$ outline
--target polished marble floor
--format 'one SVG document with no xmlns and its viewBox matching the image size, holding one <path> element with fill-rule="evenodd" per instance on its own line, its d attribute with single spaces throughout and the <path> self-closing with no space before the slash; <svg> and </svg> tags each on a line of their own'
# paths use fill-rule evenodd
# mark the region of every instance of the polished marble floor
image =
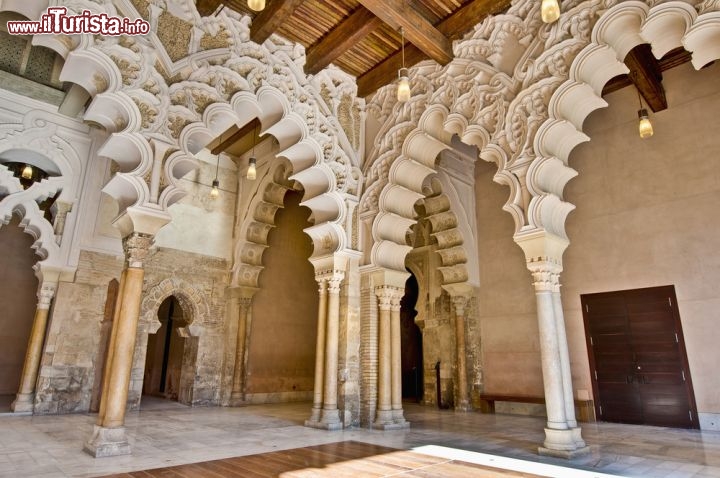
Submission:
<svg viewBox="0 0 720 478">
<path fill-rule="evenodd" d="M 583 436 L 592 449 L 590 455 L 569 461 L 538 456 L 536 451 L 543 438 L 543 420 L 539 418 L 497 414 L 464 413 L 406 404 L 406 416 L 412 424 L 409 430 L 387 431 L 356 429 L 330 432 L 302 427 L 311 406 L 307 403 L 261 405 L 238 408 L 188 408 L 173 402 L 146 400 L 142 411 L 127 413 L 126 426 L 133 450 L 132 456 L 94 459 L 82 452 L 82 444 L 89 436 L 95 416 L 88 414 L 53 416 L 0 416 L 0 477 L 85 477 L 204 461 L 351 440 L 402 449 L 413 449 L 435 445 L 621 476 L 649 478 L 712 477 L 720 478 L 720 433 L 602 423 L 583 425 Z"/>
</svg>

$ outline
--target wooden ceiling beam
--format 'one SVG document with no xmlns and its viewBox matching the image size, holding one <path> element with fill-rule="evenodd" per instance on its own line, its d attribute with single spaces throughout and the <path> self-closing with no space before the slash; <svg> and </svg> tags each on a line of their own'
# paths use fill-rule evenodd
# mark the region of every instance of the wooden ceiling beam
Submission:
<svg viewBox="0 0 720 478">
<path fill-rule="evenodd" d="M 635 86 L 653 112 L 657 112 L 667 109 L 667 102 L 664 89 L 662 83 L 662 75 L 659 63 L 652 54 L 650 44 L 640 44 L 628 53 L 623 61 L 630 70 L 629 79 Z"/>
<path fill-rule="evenodd" d="M 381 20 L 371 12 L 360 5 L 352 14 L 307 50 L 306 55 L 305 74 L 316 74 L 335 60 L 361 40 L 371 32 L 382 24 Z"/>
<path fill-rule="evenodd" d="M 692 54 L 681 47 L 679 47 L 667 53 L 662 59 L 658 60 L 658 64 L 661 72 L 663 72 L 692 60 Z M 633 85 L 628 75 L 624 74 L 615 77 L 608 81 L 604 87 L 602 93 L 603 96 L 631 85 Z"/>
<path fill-rule="evenodd" d="M 296 9 L 302 4 L 304 0 L 270 0 L 263 11 L 259 12 L 257 16 L 253 19 L 251 27 L 251 40 L 259 44 L 264 43 L 282 24 L 286 22 Z"/>
<path fill-rule="evenodd" d="M 431 58 L 443 66 L 453 59 L 452 47 L 449 39 L 419 13 L 405 0 L 358 0 L 362 5 L 393 28 L 398 29 L 402 27 L 406 39 Z"/>
<path fill-rule="evenodd" d="M 217 155 L 225 151 L 238 141 L 240 140 L 249 134 L 253 134 L 260 124 L 259 119 L 255 118 L 232 134 L 228 137 L 224 139 L 222 134 L 214 141 L 211 144 L 216 141 L 220 141 L 217 145 L 213 146 L 210 151 L 212 155 Z"/>
<path fill-rule="evenodd" d="M 196 6 L 198 13 L 202 16 L 208 16 L 215 12 L 223 0 L 197 0 Z"/>
<path fill-rule="evenodd" d="M 506 10 L 510 6 L 511 0 L 475 0 L 466 4 L 451 15 L 437 24 L 437 29 L 451 40 L 458 39 L 489 15 L 496 14 Z M 398 51 L 361 76 L 357 78 L 358 90 L 358 96 L 365 97 L 374 92 L 379 88 L 393 81 L 397 76 L 397 72 L 401 64 L 401 52 Z M 429 57 L 413 45 L 408 45 L 405 49 L 405 64 L 408 68 Z"/>
</svg>

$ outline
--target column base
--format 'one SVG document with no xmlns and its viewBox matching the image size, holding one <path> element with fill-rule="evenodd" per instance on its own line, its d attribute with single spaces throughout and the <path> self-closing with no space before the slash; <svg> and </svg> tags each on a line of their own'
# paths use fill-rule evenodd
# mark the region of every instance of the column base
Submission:
<svg viewBox="0 0 720 478">
<path fill-rule="evenodd" d="M 373 429 L 388 430 L 395 430 L 409 428 L 410 423 L 406 421 L 402 415 L 403 411 L 402 410 L 378 410 L 377 413 L 376 418 L 372 426 Z"/>
<path fill-rule="evenodd" d="M 124 427 L 110 428 L 94 425 L 93 433 L 91 437 L 85 444 L 83 450 L 87 453 L 96 458 L 125 455 L 131 454 L 131 448 L 126 436 Z"/>
<path fill-rule="evenodd" d="M 34 393 L 18 393 L 15 400 L 12 403 L 10 407 L 11 410 L 16 413 L 32 413 L 34 410 Z"/>
<path fill-rule="evenodd" d="M 590 447 L 585 444 L 581 437 L 581 429 L 579 428 L 565 429 L 561 430 L 555 429 L 545 428 L 546 439 L 542 446 L 537 449 L 540 455 L 570 459 L 590 453 Z"/>
<path fill-rule="evenodd" d="M 331 410 L 325 409 L 320 410 L 320 420 L 313 420 L 314 416 L 314 409 L 310 419 L 305 421 L 305 426 L 328 430 L 339 430 L 343 428 L 343 424 L 339 417 L 339 410 L 336 408 Z"/>
</svg>

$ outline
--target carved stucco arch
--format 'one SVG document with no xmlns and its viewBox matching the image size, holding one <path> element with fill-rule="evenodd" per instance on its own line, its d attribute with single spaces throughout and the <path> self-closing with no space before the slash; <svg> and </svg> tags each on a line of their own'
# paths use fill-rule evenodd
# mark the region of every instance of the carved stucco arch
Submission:
<svg viewBox="0 0 720 478">
<path fill-rule="evenodd" d="M 326 150 L 310 131 L 303 117 L 295 111 L 283 93 L 276 88 L 267 85 L 259 88 L 256 93 L 242 91 L 235 94 L 228 103 L 218 102 L 209 105 L 203 115 L 202 121 L 187 125 L 179 135 L 180 148 L 190 154 L 196 153 L 213 138 L 234 125 L 241 127 L 257 117 L 261 124 L 261 135 L 270 134 L 277 140 L 280 150 L 275 156 L 288 159 L 291 171 L 290 180 L 295 180 L 303 186 L 304 194 L 301 204 L 311 209 L 314 225 L 304 230 L 314 242 L 313 256 L 324 256 L 339 251 L 349 246 L 349 240 L 343 226 L 347 213 L 337 180 L 336 173 L 325 159 Z M 329 141 L 329 137 L 324 135 L 323 141 Z"/>
<path fill-rule="evenodd" d="M 240 237 L 245 240 L 238 241 L 234 253 L 234 263 L 232 271 L 232 285 L 237 286 L 259 287 L 259 277 L 263 269 L 262 258 L 265 251 L 268 247 L 268 234 L 275 226 L 275 218 L 278 210 L 284 207 L 284 199 L 286 192 L 292 188 L 291 182 L 288 178 L 290 172 L 288 164 L 280 164 L 274 168 L 272 174 L 268 174 L 258 186 L 258 191 L 262 191 L 250 204 L 248 208 L 249 213 L 244 219 L 240 227 Z"/>
<path fill-rule="evenodd" d="M 142 300 L 138 333 L 149 334 L 156 333 L 161 326 L 157 314 L 161 305 L 168 297 L 173 296 L 178 300 L 183 312 L 183 318 L 189 323 L 184 329 L 191 337 L 197 337 L 201 335 L 204 328 L 210 320 L 210 309 L 206 297 L 192 285 L 178 278 L 173 277 L 164 279 L 147 290 Z"/>
<path fill-rule="evenodd" d="M 548 105 L 548 117 L 539 129 L 533 145 L 537 155 L 528 171 L 528 187 L 533 196 L 528 213 L 533 225 L 549 230 L 559 237 L 566 238 L 565 223 L 567 216 L 574 206 L 562 200 L 562 192 L 568 181 L 578 174 L 568 166 L 569 155 L 577 145 L 591 139 L 581 131 L 584 120 L 593 111 L 607 106 L 607 102 L 601 97 L 603 87 L 612 77 L 629 72 L 622 60 L 638 44 L 649 43 L 654 56 L 659 59 L 674 48 L 683 47 L 692 54 L 692 64 L 697 69 L 720 57 L 720 5 L 716 2 L 706 2 L 693 6 L 685 2 L 673 1 L 650 6 L 637 0 L 618 4 L 606 11 L 593 27 L 591 40 L 573 60 L 568 79 L 554 91 Z"/>
<path fill-rule="evenodd" d="M 477 26 L 472 36 L 455 45 L 456 59 L 443 69 L 420 66 L 411 71 L 411 78 L 423 77 L 423 88 L 406 104 L 393 104 L 391 87 L 379 94 L 380 100 L 371 105 L 385 121 L 371 160 L 366 168 L 366 195 L 361 203 L 363 212 L 377 211 L 378 215 L 373 224 L 373 262 L 396 269 L 400 269 L 407 247 L 402 239 L 403 233 L 412 222 L 412 214 L 389 203 L 421 193 L 423 180 L 434 172 L 433 157 L 448 146 L 447 134 L 456 134 L 463 142 L 480 148 L 480 158 L 498 166 L 494 181 L 509 186 L 509 198 L 503 208 L 513 216 L 516 236 L 541 230 L 565 238 L 564 221 L 574 206 L 562 200 L 562 189 L 577 172 L 567 166 L 567 157 L 574 146 L 588 139 L 581 131 L 582 120 L 593 110 L 606 105 L 600 97 L 603 85 L 612 77 L 628 71 L 621 61 L 633 47 L 644 42 L 650 43 L 657 57 L 680 45 L 693 52 L 693 64 L 697 68 L 720 56 L 720 5 L 713 0 L 694 6 L 677 0 L 652 6 L 636 1 L 624 2 L 604 12 L 611 3 L 592 0 L 568 6 L 557 23 L 547 26 L 540 21 L 537 2 L 525 1 L 515 3 L 506 14 L 490 17 Z"/>
<path fill-rule="evenodd" d="M 32 184 L 28 189 L 23 189 L 18 178 L 14 177 L 8 169 L 0 164 L 0 193 L 5 196 L 0 201 L 0 227 L 9 222 L 13 214 L 18 214 L 21 219 L 20 226 L 35 239 L 33 247 L 42 260 L 35 267 L 50 266 L 62 267 L 64 263 L 53 225 L 44 216 L 44 212 L 40 210 L 38 204 L 60 192 L 57 200 L 71 205 L 78 195 L 81 184 L 83 168 L 79 153 L 71 143 L 57 134 L 57 126 L 46 119 L 42 111 L 32 111 L 24 116 L 23 123 L 0 125 L 0 154 L 5 160 L 25 162 L 57 174 Z"/>
<path fill-rule="evenodd" d="M 444 284 L 463 282 L 468 280 L 467 254 L 464 248 L 462 235 L 458 229 L 458 218 L 451 208 L 449 198 L 438 191 L 433 197 L 426 197 L 433 193 L 433 189 L 440 189 L 439 184 L 434 188 L 430 185 L 437 172 L 437 161 L 443 150 L 451 149 L 452 134 L 444 130 L 443 125 L 449 111 L 441 105 L 429 106 L 419 120 L 417 128 L 406 135 L 401 154 L 390 166 L 387 183 L 380 193 L 377 204 L 379 211 L 373 222 L 372 231 L 374 242 L 370 258 L 374 264 L 399 271 L 405 271 L 405 258 L 412 248 L 407 243 L 406 236 L 411 227 L 417 223 L 418 217 L 415 205 L 420 202 L 427 209 L 428 219 L 433 229 L 432 234 L 438 242 L 438 250 L 442 263 L 441 272 Z"/>
</svg>

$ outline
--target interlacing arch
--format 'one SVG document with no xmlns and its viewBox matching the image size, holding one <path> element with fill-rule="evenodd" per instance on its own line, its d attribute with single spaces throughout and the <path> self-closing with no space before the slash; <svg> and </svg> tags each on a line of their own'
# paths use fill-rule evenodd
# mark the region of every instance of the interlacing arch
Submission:
<svg viewBox="0 0 720 478">
<path fill-rule="evenodd" d="M 680 45 L 692 53 L 696 69 L 720 57 L 720 2 L 709 0 L 695 6 L 675 0 L 652 6 L 636 1 L 623 2 L 611 8 L 615 2 L 593 0 L 567 5 L 559 21 L 551 25 L 542 24 L 539 17 L 539 2 L 528 0 L 514 3 L 506 14 L 488 18 L 475 28 L 473 35 L 455 45 L 455 59 L 443 69 L 421 66 L 411 70 L 414 95 L 408 103 L 395 103 L 391 88 L 377 95 L 368 107 L 385 122 L 378 137 L 379 141 L 366 167 L 366 196 L 361 204 L 362 212 L 378 211 L 373 226 L 373 263 L 401 271 L 407 250 L 403 232 L 415 222 L 412 211 L 396 204 L 399 200 L 415 197 L 421 193 L 423 181 L 435 171 L 435 157 L 449 145 L 448 136 L 456 135 L 465 143 L 479 147 L 481 159 L 495 163 L 498 169 L 493 180 L 510 187 L 510 195 L 504 207 L 514 217 L 516 237 L 542 230 L 566 240 L 565 219 L 574 206 L 562 200 L 563 188 L 577 173 L 566 165 L 570 151 L 578 144 L 589 139 L 581 131 L 583 120 L 594 110 L 607 105 L 600 96 L 604 85 L 610 78 L 629 71 L 622 62 L 626 54 L 639 43 L 650 43 L 657 58 Z M 422 108 L 423 114 L 416 120 L 418 107 Z"/>
<path fill-rule="evenodd" d="M 348 248 L 346 198 L 358 195 L 356 160 L 340 146 L 334 124 L 319 105 L 319 95 L 308 87 L 289 54 L 271 54 L 267 46 L 249 42 L 249 25 L 224 14 L 217 18 L 201 20 L 200 25 L 208 36 L 219 26 L 230 49 L 219 47 L 215 50 L 195 51 L 175 62 L 164 52 L 153 31 L 147 40 L 128 37 L 92 37 L 86 34 L 68 55 L 60 79 L 78 83 L 89 92 L 93 99 L 84 116 L 85 121 L 101 126 L 109 135 L 97 153 L 115 162 L 115 173 L 102 190 L 118 201 L 120 217 L 138 207 L 157 211 L 161 215 L 184 195 L 178 180 L 199 164 L 194 155 L 231 126 L 242 127 L 255 118 L 260 119 L 261 135 L 272 135 L 280 145 L 278 155 L 288 159 L 292 167 L 292 179 L 301 184 L 304 190 L 303 205 L 311 209 L 314 225 L 305 231 L 314 241 L 314 256 L 327 255 Z"/>
<path fill-rule="evenodd" d="M 288 178 L 289 174 L 289 169 L 286 164 L 281 163 L 262 179 L 257 190 L 261 192 L 248 206 L 248 215 L 244 217 L 240 229 L 240 236 L 245 240 L 238 241 L 234 254 L 234 263 L 232 271 L 232 284 L 239 286 L 258 287 L 260 274 L 264 268 L 262 264 L 262 257 L 268 246 L 268 235 L 275 226 L 275 217 L 278 210 L 284 207 L 284 198 L 286 193 L 292 185 Z"/>
<path fill-rule="evenodd" d="M 543 227 L 561 237 L 566 237 L 564 228 L 567 215 L 574 207 L 562 200 L 562 191 L 567 182 L 577 174 L 568 164 L 568 157 L 575 146 L 591 139 L 582 132 L 583 121 L 593 111 L 608 105 L 601 97 L 602 88 L 612 77 L 629 71 L 622 61 L 629 52 L 639 44 L 650 43 L 654 57 L 659 59 L 674 48 L 683 47 L 692 54 L 692 63 L 696 70 L 720 57 L 720 2 L 704 2 L 694 7 L 685 2 L 673 1 L 650 6 L 637 0 L 621 3 L 608 10 L 594 26 L 591 40 L 573 60 L 567 80 L 555 90 L 549 102 L 548 117 L 539 129 L 533 146 L 538 155 L 528 170 L 528 188 L 533 196 L 528 212 L 531 224 Z"/>
</svg>

